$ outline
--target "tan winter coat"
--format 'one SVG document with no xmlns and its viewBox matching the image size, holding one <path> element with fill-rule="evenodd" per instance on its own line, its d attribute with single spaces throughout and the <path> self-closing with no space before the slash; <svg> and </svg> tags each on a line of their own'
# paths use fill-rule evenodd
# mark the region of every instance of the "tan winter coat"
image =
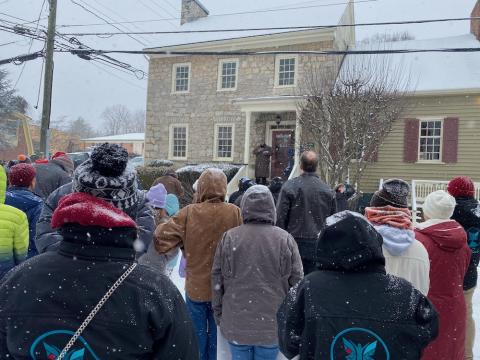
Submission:
<svg viewBox="0 0 480 360">
<path fill-rule="evenodd" d="M 155 246 L 158 252 L 162 254 L 167 252 L 176 247 L 181 247 L 186 258 L 186 292 L 189 298 L 195 301 L 211 301 L 211 272 L 214 256 L 218 242 L 226 231 L 242 224 L 240 209 L 234 205 L 225 203 L 227 188 L 227 179 L 224 173 L 217 169 L 208 169 L 200 177 L 198 185 L 198 203 L 190 205 L 184 208 L 166 224 L 159 225 L 155 232 Z"/>
<path fill-rule="evenodd" d="M 275 226 L 276 212 L 273 197 L 266 186 L 252 186 L 243 196 L 241 206 L 245 225 L 229 230 L 224 236 L 217 248 L 212 273 L 213 300 L 212 304 L 216 321 L 228 341 L 248 345 L 273 345 L 278 343 L 276 314 L 289 289 L 303 278 L 303 268 L 297 245 L 292 236 L 285 231 Z"/>
</svg>

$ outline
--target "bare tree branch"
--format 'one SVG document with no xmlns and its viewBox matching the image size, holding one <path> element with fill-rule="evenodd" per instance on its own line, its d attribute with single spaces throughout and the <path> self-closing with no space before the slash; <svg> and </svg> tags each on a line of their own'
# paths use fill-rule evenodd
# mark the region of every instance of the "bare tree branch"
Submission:
<svg viewBox="0 0 480 360">
<path fill-rule="evenodd" d="M 318 145 L 321 175 L 333 186 L 345 181 L 358 186 L 367 167 L 375 158 L 380 146 L 390 131 L 394 122 L 400 118 L 406 107 L 406 92 L 411 88 L 408 73 L 401 62 L 393 64 L 390 56 L 380 55 L 376 56 L 367 55 L 347 57 L 338 75 L 331 70 L 318 67 L 311 68 L 302 85 L 302 90 L 305 100 L 298 103 L 300 121 L 304 135 L 302 143 L 313 142 Z"/>
</svg>

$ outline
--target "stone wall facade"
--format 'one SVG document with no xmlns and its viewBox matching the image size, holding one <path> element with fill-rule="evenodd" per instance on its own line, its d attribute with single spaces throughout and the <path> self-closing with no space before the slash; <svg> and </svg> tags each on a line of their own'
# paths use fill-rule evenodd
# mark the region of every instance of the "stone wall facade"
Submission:
<svg viewBox="0 0 480 360">
<path fill-rule="evenodd" d="M 147 162 L 154 159 L 167 159 L 169 155 L 169 133 L 171 124 L 188 124 L 188 146 L 186 163 L 212 162 L 214 158 L 214 138 L 215 124 L 234 124 L 234 136 L 233 163 L 243 163 L 245 134 L 245 113 L 240 112 L 240 107 L 233 103 L 233 99 L 285 95 L 297 95 L 301 93 L 303 79 L 311 74 L 312 68 L 322 68 L 337 72 L 340 63 L 339 57 L 310 55 L 298 55 L 297 70 L 297 86 L 285 88 L 275 87 L 275 71 L 276 59 L 275 55 L 216 57 L 215 56 L 155 57 L 150 60 L 149 69 L 145 155 Z M 217 91 L 219 60 L 231 58 L 238 59 L 238 68 L 237 87 L 235 91 Z M 190 89 L 188 93 L 172 93 L 172 74 L 174 64 L 191 63 Z M 325 50 L 332 49 L 334 45 L 332 40 L 265 50 Z M 251 139 L 252 144 L 261 140 L 265 135 L 265 120 L 260 120 L 259 114 L 252 116 Z"/>
</svg>

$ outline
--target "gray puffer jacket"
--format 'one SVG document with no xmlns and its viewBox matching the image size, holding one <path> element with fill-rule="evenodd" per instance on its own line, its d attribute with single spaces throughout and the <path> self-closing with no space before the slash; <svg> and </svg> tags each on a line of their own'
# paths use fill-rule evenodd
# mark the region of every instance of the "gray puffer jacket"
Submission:
<svg viewBox="0 0 480 360">
<path fill-rule="evenodd" d="M 35 164 L 34 166 L 36 170 L 36 185 L 34 189 L 34 193 L 35 193 L 45 201 L 55 190 L 64 185 L 72 181 L 72 178 L 67 171 L 63 166 L 62 163 L 54 159 L 45 164 Z"/>
<path fill-rule="evenodd" d="M 72 184 L 71 182 L 62 186 L 53 192 L 46 200 L 41 213 L 40 218 L 37 224 L 35 244 L 39 253 L 50 251 L 56 251 L 62 239 L 60 233 L 51 228 L 51 221 L 52 215 L 58 204 L 61 198 L 68 194 L 72 193 Z M 128 211 L 128 215 L 137 223 L 139 238 L 143 243 L 144 247 L 142 252 L 145 252 L 152 240 L 155 227 L 153 212 L 152 208 L 148 205 L 148 201 L 142 191 L 138 190 L 138 203 L 136 207 Z"/>
<path fill-rule="evenodd" d="M 225 337 L 229 341 L 247 345 L 272 345 L 278 343 L 276 313 L 290 288 L 303 278 L 303 269 L 298 249 L 293 237 L 283 230 L 275 226 L 276 212 L 273 198 L 268 188 L 257 184 L 246 191 L 243 197 L 241 205 L 243 219 L 245 224 L 228 231 L 218 245 L 212 271 L 213 307 L 216 321 Z"/>
</svg>

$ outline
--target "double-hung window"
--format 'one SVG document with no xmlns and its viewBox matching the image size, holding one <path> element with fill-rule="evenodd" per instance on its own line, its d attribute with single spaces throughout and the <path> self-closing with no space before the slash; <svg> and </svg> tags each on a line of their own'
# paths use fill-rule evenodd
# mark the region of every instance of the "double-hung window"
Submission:
<svg viewBox="0 0 480 360">
<path fill-rule="evenodd" d="M 215 140 L 214 159 L 216 160 L 229 161 L 233 161 L 234 135 L 234 126 L 230 124 L 217 124 L 215 127 Z"/>
<path fill-rule="evenodd" d="M 232 91 L 236 90 L 237 86 L 238 76 L 238 69 L 239 63 L 237 59 L 225 59 L 219 61 L 219 67 L 218 74 L 219 72 L 218 83 L 218 91 Z"/>
<path fill-rule="evenodd" d="M 442 120 L 420 120 L 419 153 L 419 161 L 441 161 L 443 122 Z"/>
<path fill-rule="evenodd" d="M 173 71 L 172 92 L 175 93 L 186 93 L 190 91 L 191 63 L 185 63 L 181 64 L 173 64 Z"/>
<path fill-rule="evenodd" d="M 298 57 L 289 55 L 283 55 L 281 56 L 277 56 L 276 60 L 276 64 L 275 87 L 292 87 L 296 85 L 297 77 Z"/>
<path fill-rule="evenodd" d="M 178 160 L 187 160 L 188 142 L 188 125 L 171 125 L 170 130 L 170 145 L 169 154 L 171 159 Z"/>
</svg>

